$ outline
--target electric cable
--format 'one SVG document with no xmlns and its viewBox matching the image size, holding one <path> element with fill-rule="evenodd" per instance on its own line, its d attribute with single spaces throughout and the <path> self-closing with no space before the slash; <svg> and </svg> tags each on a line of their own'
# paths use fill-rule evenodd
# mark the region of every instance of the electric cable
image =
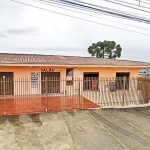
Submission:
<svg viewBox="0 0 150 150">
<path fill-rule="evenodd" d="M 55 11 L 51 11 L 51 10 L 39 7 L 25 3 L 20 2 L 15 0 L 9 0 L 11 1 L 19 4 L 28 6 L 34 8 L 40 9 L 46 11 L 58 14 L 66 16 L 73 18 L 79 19 L 85 21 L 97 24 L 109 27 L 122 30 L 132 32 L 141 34 L 150 36 L 150 34 L 148 34 L 140 32 L 127 29 L 113 26 L 101 23 L 93 21 L 86 19 L 85 19 L 78 17 L 73 16 L 66 14 L 60 13 Z"/>
</svg>

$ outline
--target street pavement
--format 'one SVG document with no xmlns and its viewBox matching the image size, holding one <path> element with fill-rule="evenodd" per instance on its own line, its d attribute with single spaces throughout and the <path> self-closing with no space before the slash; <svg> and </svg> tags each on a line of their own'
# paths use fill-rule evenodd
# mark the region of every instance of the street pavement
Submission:
<svg viewBox="0 0 150 150">
<path fill-rule="evenodd" d="M 6 116 L 0 117 L 0 150 L 150 150 L 150 107 L 145 107 L 143 108 L 135 108 L 115 109 L 75 110 L 52 112 L 36 114 L 18 115 L 10 116 Z"/>
</svg>

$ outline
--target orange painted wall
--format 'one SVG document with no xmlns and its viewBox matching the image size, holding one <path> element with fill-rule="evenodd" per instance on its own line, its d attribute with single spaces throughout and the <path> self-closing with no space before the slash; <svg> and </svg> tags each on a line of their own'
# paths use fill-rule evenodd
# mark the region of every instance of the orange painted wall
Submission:
<svg viewBox="0 0 150 150">
<path fill-rule="evenodd" d="M 137 77 L 138 75 L 138 70 L 140 69 L 136 68 L 125 68 L 117 67 L 119 68 L 115 67 L 113 68 L 99 67 L 95 67 L 87 68 L 89 67 L 86 67 L 82 68 L 75 68 L 73 69 L 78 71 L 77 76 L 83 76 L 83 73 L 86 72 L 99 72 L 99 76 L 102 77 L 114 77 L 116 76 L 116 72 L 130 72 L 130 77 Z M 1 65 L 0 70 L 0 72 L 14 72 L 14 78 L 28 78 L 26 77 L 30 78 L 31 71 L 32 72 L 41 72 L 41 68 L 51 68 L 49 67 L 42 67 L 44 66 L 40 67 L 32 67 L 30 68 L 25 66 L 23 67 L 12 67 L 10 66 L 6 67 L 2 67 Z M 60 72 L 61 77 L 65 77 L 66 75 L 66 68 L 68 67 L 51 67 L 55 69 L 55 72 Z"/>
<path fill-rule="evenodd" d="M 41 90 L 40 81 L 39 84 L 39 88 L 31 88 L 31 82 L 27 82 L 31 80 L 31 74 L 32 72 L 39 73 L 41 72 L 41 68 L 51 68 L 49 67 L 35 67 L 20 66 L 12 67 L 11 66 L 5 67 L 6 66 L 2 67 L 1 65 L 0 70 L 0 72 L 14 72 L 14 81 L 15 79 L 14 86 L 14 95 L 31 94 L 41 94 Z M 130 77 L 137 77 L 138 75 L 138 68 L 122 68 L 116 67 L 112 68 L 100 67 L 93 67 L 89 68 L 85 67 L 83 68 L 74 68 L 75 72 L 75 77 L 83 77 L 83 73 L 86 72 L 99 72 L 99 77 L 114 77 L 116 76 L 116 72 L 130 72 Z M 55 69 L 55 72 L 60 72 L 60 76 L 65 78 L 66 76 L 66 68 L 68 67 L 50 67 Z M 63 81 L 61 81 L 60 86 L 61 87 L 60 91 L 62 92 L 68 88 L 70 88 L 71 87 L 66 87 L 65 82 L 66 84 L 65 80 Z M 78 84 L 77 81 L 75 85 L 74 83 L 75 88 L 78 88 Z M 41 80 L 39 77 L 39 81 Z M 82 88 L 82 84 L 81 82 L 81 86 Z M 22 82 L 17 82 L 20 81 Z"/>
<path fill-rule="evenodd" d="M 85 72 L 97 72 L 99 73 L 99 77 L 116 77 L 116 72 L 130 72 L 130 77 L 137 77 L 138 75 L 138 70 L 140 69 L 136 68 L 119 68 L 115 67 L 113 68 L 99 67 L 95 67 L 91 68 L 77 68 L 75 69 L 79 71 L 83 74 Z"/>
</svg>

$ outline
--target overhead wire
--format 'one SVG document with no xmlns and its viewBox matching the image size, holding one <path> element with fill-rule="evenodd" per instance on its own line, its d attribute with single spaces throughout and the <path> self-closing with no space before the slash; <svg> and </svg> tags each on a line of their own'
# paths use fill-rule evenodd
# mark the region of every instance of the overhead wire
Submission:
<svg viewBox="0 0 150 150">
<path fill-rule="evenodd" d="M 127 29 L 123 28 L 117 27 L 110 25 L 105 24 L 94 21 L 88 20 L 89 19 L 85 19 L 78 17 L 73 16 L 66 14 L 65 14 L 58 12 L 43 8 L 39 7 L 29 4 L 21 2 L 14 0 L 9 0 L 11 1 L 19 4 L 28 6 L 34 8 L 40 9 L 46 11 L 58 14 L 66 16 L 73 18 L 79 19 L 85 21 L 97 24 L 109 27 L 122 30 L 131 32 L 145 35 L 150 36 L 150 34 L 148 34 L 140 32 Z"/>
<path fill-rule="evenodd" d="M 131 16 L 127 16 L 128 20 L 129 19 L 135 19 L 133 20 L 137 19 L 135 20 L 140 19 L 140 23 L 141 21 L 141 19 L 136 17 L 136 18 L 133 17 L 131 18 Z M 149 23 L 149 19 L 148 22 L 145 22 L 148 20 L 144 20 L 145 23 Z M 122 16 L 125 17 L 126 17 L 126 16 Z M 56 3 L 56 0 L 55 1 Z M 57 0 L 57 1 L 58 1 L 59 0 Z M 63 1 L 64 3 L 64 0 Z M 110 12 L 110 14 L 111 14 L 111 13 Z M 118 17 L 118 16 L 117 15 L 117 17 Z M 143 20 L 142 21 L 143 23 Z"/>
<path fill-rule="evenodd" d="M 65 5 L 65 6 L 69 5 L 70 7 L 75 7 L 72 3 L 67 4 L 67 2 L 64 1 L 61 1 L 61 0 L 49 0 L 47 2 L 54 3 L 55 4 Z M 126 12 L 120 11 L 115 9 L 111 9 L 107 7 L 102 7 L 102 6 L 95 5 L 90 3 L 88 3 L 88 4 L 90 4 L 91 6 L 96 6 L 96 7 L 102 8 L 102 9 L 107 9 L 108 10 L 124 13 Z M 130 12 L 130 16 L 131 14 L 135 15 L 135 13 Z M 143 15 L 139 14 L 136 13 L 138 16 L 143 16 Z M 83 4 L 87 4 L 87 3 L 84 2 L 82 1 Z M 79 6 L 75 6 L 81 9 Z M 79 1 L 76 0 L 76 2 L 79 2 Z M 85 8 L 81 8 L 85 10 Z M 94 11 L 88 10 L 92 12 Z M 145 15 L 144 16 L 145 17 Z M 41 0 L 42 1 L 42 0 Z M 80 2 L 81 2 L 81 1 Z M 147 16 L 147 15 L 146 15 Z M 149 17 L 150 17 L 150 16 Z"/>
<path fill-rule="evenodd" d="M 71 2 L 79 2 L 83 4 L 86 4 L 92 6 L 100 7 L 100 6 L 89 3 L 83 1 L 77 0 L 71 0 Z M 63 1 L 64 3 L 65 1 L 68 2 L 70 2 L 68 0 L 64 0 Z M 111 1 L 109 0 L 100 0 L 103 1 Z M 58 0 L 56 0 L 54 1 L 58 1 Z M 133 8 L 135 7 L 130 7 Z M 50 1 L 52 0 L 48 0 Z M 126 6 L 125 4 L 124 6 Z M 62 1 L 60 0 L 59 1 Z M 117 0 L 117 1 L 118 1 L 119 0 Z M 102 7 L 101 6 L 101 8 L 102 8 Z M 104 7 L 103 6 L 103 8 L 104 8 Z M 107 8 L 108 8 L 108 7 L 107 6 Z M 109 7 L 109 9 L 110 9 L 110 8 Z M 113 10 L 113 9 L 112 8 L 112 10 Z"/>
<path fill-rule="evenodd" d="M 122 3 L 123 3 L 134 6 L 138 7 L 139 5 L 140 4 L 134 4 L 130 2 L 126 2 L 121 0 L 110 0 L 112 1 L 116 2 L 115 1 Z M 148 9 L 150 9 L 150 7 L 142 6 L 140 5 L 140 7 Z M 106 0 L 100 0 L 103 1 L 108 1 Z M 139 0 L 136 1 L 139 2 Z M 140 2 L 142 2 L 141 0 Z M 149 2 L 149 4 L 150 4 L 150 3 Z M 142 11 L 143 11 L 143 10 L 142 9 Z"/>
<path fill-rule="evenodd" d="M 141 0 L 133 0 L 134 1 L 138 2 L 139 4 L 139 1 L 141 2 L 140 3 L 149 4 L 150 4 L 150 3 L 146 2 Z"/>
<path fill-rule="evenodd" d="M 140 4 L 141 3 L 148 4 L 150 4 L 150 3 L 143 1 L 140 0 Z M 139 0 L 133 0 L 138 2 L 139 2 Z"/>
<path fill-rule="evenodd" d="M 73 12 L 74 12 L 86 15 L 96 18 L 99 18 L 100 19 L 109 21 L 121 24 L 133 27 L 140 28 L 138 29 L 150 30 L 150 29 L 145 28 L 137 26 L 124 23 L 117 21 L 115 21 L 104 18 L 97 16 L 92 15 L 78 11 L 77 11 L 70 9 L 62 7 L 59 5 L 54 4 L 52 3 L 51 5 L 51 2 L 47 3 L 44 3 L 48 1 L 43 0 L 33 0 L 33 1 L 44 4 L 58 8 L 59 8 Z"/>
<path fill-rule="evenodd" d="M 141 11 L 148 13 L 150 13 L 150 11 L 145 10 L 137 8 L 127 5 L 123 4 L 110 0 L 103 0 L 101 1 L 106 1 L 111 3 L 119 5 L 130 8 Z M 117 1 L 118 1 L 119 0 L 117 0 Z"/>
<path fill-rule="evenodd" d="M 100 1 L 111 2 L 116 4 L 121 5 L 125 7 L 127 6 L 128 7 L 128 5 L 124 5 L 124 4 L 116 3 L 120 1 L 121 2 L 121 0 L 100 0 Z M 94 5 L 95 4 L 87 3 L 87 2 L 84 2 L 79 0 L 71 0 L 75 2 L 79 2 L 83 4 L 87 4 L 87 5 L 96 6 L 97 7 L 98 5 Z M 142 9 L 138 9 L 139 8 L 131 7 L 130 5 L 129 8 L 131 8 L 131 9 L 137 9 L 137 10 L 144 11 L 145 12 L 145 10 Z M 124 1 L 122 1 L 123 3 L 127 3 L 130 4 L 129 2 L 124 2 Z M 150 11 L 147 11 L 147 13 L 150 13 Z M 63 1 L 67 1 L 67 0 L 63 0 Z M 138 7 L 138 5 L 135 6 Z M 51 0 L 49 0 L 50 2 Z M 61 0 L 58 1 L 61 1 Z M 116 1 L 118 1 L 116 2 Z M 132 4 L 132 3 L 131 4 Z M 150 8 L 149 8 L 150 9 Z M 122 12 L 123 12 L 123 11 Z"/>
<path fill-rule="evenodd" d="M 88 3 L 82 2 L 83 3 L 83 4 L 74 3 L 76 2 L 80 2 L 82 1 L 78 1 L 72 2 L 73 1 L 62 0 L 64 1 L 60 0 L 51 0 L 49 1 L 53 1 L 57 2 L 56 1 L 60 3 L 67 4 L 69 6 L 73 5 L 77 7 L 78 6 L 82 7 L 83 9 L 83 7 L 88 9 L 88 10 L 90 9 L 100 12 L 100 11 L 106 14 L 107 14 L 111 15 L 110 14 L 118 17 L 131 19 L 137 21 L 147 23 L 149 24 L 150 21 L 148 17 L 148 19 L 146 18 L 139 18 L 138 16 L 132 15 L 131 11 L 130 14 L 122 11 L 117 11 L 119 10 L 112 9 L 105 7 L 101 7 L 97 5 L 96 6 L 102 8 L 100 9 L 91 7 L 83 5 L 84 4 L 87 4 L 93 6 L 95 6 L 95 5 Z M 120 13 L 117 13 L 118 12 Z"/>
</svg>

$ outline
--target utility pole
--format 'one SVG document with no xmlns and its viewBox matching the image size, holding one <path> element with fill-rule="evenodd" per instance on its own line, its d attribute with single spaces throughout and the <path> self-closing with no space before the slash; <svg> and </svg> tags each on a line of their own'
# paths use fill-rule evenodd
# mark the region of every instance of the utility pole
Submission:
<svg viewBox="0 0 150 150">
<path fill-rule="evenodd" d="M 139 0 L 139 5 L 140 7 L 140 2 L 142 1 Z"/>
</svg>

